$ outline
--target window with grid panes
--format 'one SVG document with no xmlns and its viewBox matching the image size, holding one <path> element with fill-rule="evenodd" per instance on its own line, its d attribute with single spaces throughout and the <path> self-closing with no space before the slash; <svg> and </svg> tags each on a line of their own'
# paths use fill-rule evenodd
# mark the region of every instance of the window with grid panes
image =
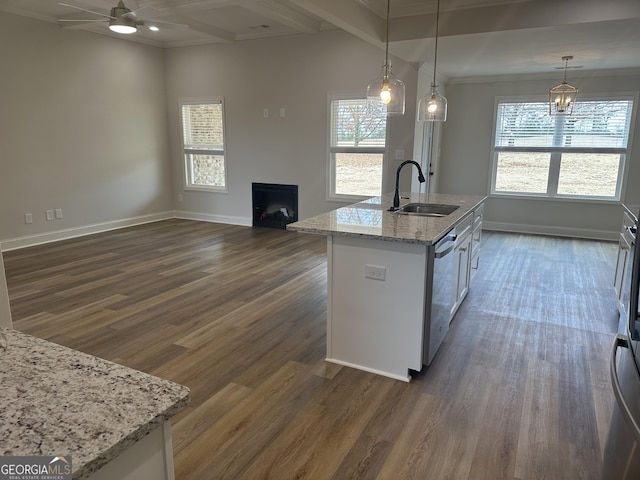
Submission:
<svg viewBox="0 0 640 480">
<path fill-rule="evenodd" d="M 384 160 L 386 148 L 387 122 L 386 112 L 382 104 L 374 106 L 367 103 L 366 96 L 337 96 L 330 99 L 329 112 L 330 122 L 329 157 L 329 197 L 336 199 L 361 198 L 381 195 L 384 169 Z"/>
<path fill-rule="evenodd" d="M 634 96 L 622 96 L 613 98 L 581 98 L 574 106 L 573 114 L 568 116 L 550 116 L 547 101 L 515 101 L 511 99 L 497 99 L 495 138 L 493 149 L 492 178 L 491 193 L 496 194 L 512 194 L 566 198 L 591 198 L 619 200 L 621 192 L 625 161 L 629 154 L 628 142 L 634 102 Z"/>
<path fill-rule="evenodd" d="M 226 191 L 226 164 L 224 128 L 224 104 L 221 98 L 207 100 L 189 101 L 180 102 L 186 188 L 219 191 Z"/>
</svg>

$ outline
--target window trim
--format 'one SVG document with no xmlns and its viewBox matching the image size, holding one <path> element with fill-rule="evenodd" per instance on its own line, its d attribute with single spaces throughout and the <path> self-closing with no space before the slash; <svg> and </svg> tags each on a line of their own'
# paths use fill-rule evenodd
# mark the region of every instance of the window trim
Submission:
<svg viewBox="0 0 640 480">
<path fill-rule="evenodd" d="M 348 147 L 331 147 L 332 131 L 332 102 L 336 100 L 366 100 L 366 93 L 356 93 L 346 94 L 342 93 L 340 94 L 329 94 L 327 97 L 327 133 L 326 146 L 327 150 L 326 183 L 326 200 L 333 202 L 359 202 L 372 197 L 365 195 L 358 195 L 336 194 L 335 190 L 336 174 L 334 153 L 380 153 L 383 155 L 381 193 L 386 192 L 388 164 L 389 138 L 389 117 L 387 116 L 385 132 L 385 147 L 372 147 L 364 152 L 362 148 Z"/>
<path fill-rule="evenodd" d="M 179 108 L 178 112 L 180 127 L 180 132 L 181 158 L 183 178 L 183 189 L 189 191 L 196 191 L 214 193 L 228 193 L 228 151 L 227 149 L 225 103 L 223 96 L 213 96 L 209 97 L 187 98 L 179 99 Z M 184 123 L 182 115 L 182 106 L 187 105 L 216 104 L 221 104 L 222 114 L 223 142 L 222 149 L 190 149 L 185 147 L 184 140 Z M 190 154 L 220 155 L 223 157 L 224 171 L 224 186 L 202 185 L 195 185 L 190 183 L 189 165 L 187 155 Z"/>
<path fill-rule="evenodd" d="M 620 203 L 625 196 L 629 171 L 632 155 L 632 149 L 639 92 L 597 93 L 581 94 L 579 101 L 632 100 L 632 110 L 629 123 L 629 130 L 626 148 L 617 148 L 605 147 L 601 148 L 573 147 L 570 153 L 620 153 L 622 166 L 618 168 L 617 191 L 615 196 L 604 196 L 564 194 L 557 193 L 557 184 L 555 194 L 543 193 L 515 192 L 495 191 L 495 185 L 497 174 L 497 153 L 501 151 L 549 152 L 551 156 L 549 169 L 554 168 L 554 156 L 558 157 L 556 161 L 559 168 L 559 154 L 568 150 L 562 147 L 496 147 L 498 107 L 500 103 L 514 102 L 518 103 L 541 102 L 548 103 L 548 96 L 535 95 L 523 96 L 495 96 L 494 103 L 493 123 L 490 152 L 490 173 L 488 181 L 488 197 L 584 203 Z M 551 179 L 550 173 L 547 180 Z"/>
</svg>

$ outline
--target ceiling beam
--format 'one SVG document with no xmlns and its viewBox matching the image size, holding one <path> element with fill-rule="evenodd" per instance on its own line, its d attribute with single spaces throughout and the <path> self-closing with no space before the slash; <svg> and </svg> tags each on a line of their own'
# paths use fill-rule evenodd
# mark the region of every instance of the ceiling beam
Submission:
<svg viewBox="0 0 640 480">
<path fill-rule="evenodd" d="M 509 4 L 440 12 L 439 37 L 451 36 L 548 27 L 640 18 L 640 3 L 636 0 L 562 0 L 540 0 L 527 2 L 516 2 Z M 392 18 L 390 22 L 390 41 L 414 40 L 435 37 L 436 13 Z"/>
<path fill-rule="evenodd" d="M 365 41 L 378 46 L 383 46 L 385 38 L 385 21 L 370 10 L 351 0 L 290 0 L 290 2 L 318 17 L 344 30 Z"/>
<path fill-rule="evenodd" d="M 235 34 L 232 32 L 207 24 L 206 24 L 194 19 L 190 15 L 187 14 L 183 15 L 173 15 L 167 16 L 163 15 L 162 18 L 166 20 L 189 25 L 189 30 L 203 35 L 222 43 L 231 43 L 235 41 Z"/>
<path fill-rule="evenodd" d="M 281 3 L 276 2 L 272 0 L 236 0 L 238 5 L 256 13 L 267 17 L 277 22 L 304 33 L 316 33 L 320 31 L 320 23 L 306 15 Z"/>
</svg>

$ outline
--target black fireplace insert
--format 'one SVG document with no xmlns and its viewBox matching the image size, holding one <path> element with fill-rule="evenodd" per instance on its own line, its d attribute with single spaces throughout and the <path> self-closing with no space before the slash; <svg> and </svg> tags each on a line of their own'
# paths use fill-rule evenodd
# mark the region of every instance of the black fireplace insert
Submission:
<svg viewBox="0 0 640 480">
<path fill-rule="evenodd" d="M 292 223 L 298 220 L 298 185 L 275 184 L 261 183 L 252 183 L 253 222 L 253 226 L 262 227 L 285 229 L 287 224 Z"/>
</svg>

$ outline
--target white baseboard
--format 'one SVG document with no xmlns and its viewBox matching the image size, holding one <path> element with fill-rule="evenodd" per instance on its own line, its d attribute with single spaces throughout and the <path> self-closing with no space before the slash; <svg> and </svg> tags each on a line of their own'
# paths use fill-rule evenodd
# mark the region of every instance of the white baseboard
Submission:
<svg viewBox="0 0 640 480">
<path fill-rule="evenodd" d="M 195 212 L 179 211 L 174 211 L 174 217 L 182 219 L 204 221 L 208 222 L 219 223 L 243 226 L 252 226 L 252 219 L 249 217 L 239 217 Z"/>
<path fill-rule="evenodd" d="M 518 233 L 555 236 L 590 239 L 597 240 L 616 241 L 618 238 L 618 232 L 585 229 L 567 228 L 539 225 L 529 225 L 483 221 L 482 230 Z"/>
<path fill-rule="evenodd" d="M 60 230 L 39 234 L 10 239 L 0 242 L 0 250 L 7 251 L 38 245 L 107 231 L 137 225 L 169 219 L 174 217 L 174 213 L 170 211 L 160 213 L 125 219 Z"/>
<path fill-rule="evenodd" d="M 252 226 L 252 219 L 248 217 L 240 217 L 182 211 L 169 211 L 143 216 L 61 230 L 0 241 L 0 250 L 8 251 L 48 243 L 116 229 L 175 218 L 243 226 Z M 533 225 L 515 224 L 483 221 L 483 230 L 530 234 L 546 235 L 599 240 L 617 241 L 618 232 Z"/>
</svg>

